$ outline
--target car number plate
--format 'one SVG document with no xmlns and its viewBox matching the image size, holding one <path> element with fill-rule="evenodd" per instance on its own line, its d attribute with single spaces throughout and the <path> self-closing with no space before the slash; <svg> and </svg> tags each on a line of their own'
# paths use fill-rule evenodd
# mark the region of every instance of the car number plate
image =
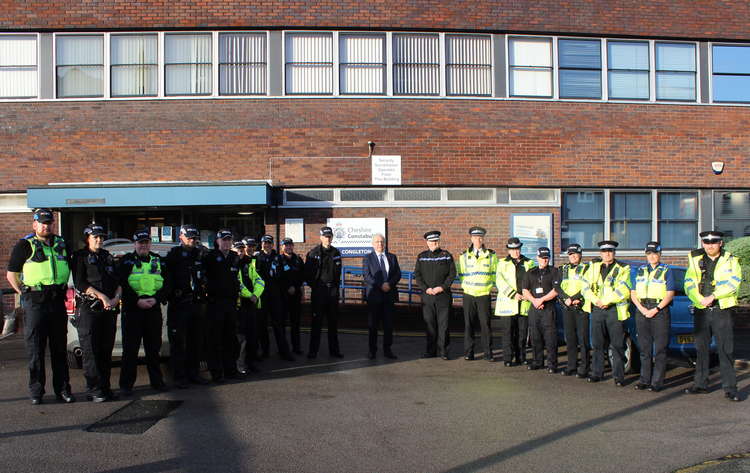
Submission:
<svg viewBox="0 0 750 473">
<path fill-rule="evenodd" d="M 693 335 L 678 335 L 677 340 L 679 344 L 693 344 L 695 340 Z"/>
</svg>

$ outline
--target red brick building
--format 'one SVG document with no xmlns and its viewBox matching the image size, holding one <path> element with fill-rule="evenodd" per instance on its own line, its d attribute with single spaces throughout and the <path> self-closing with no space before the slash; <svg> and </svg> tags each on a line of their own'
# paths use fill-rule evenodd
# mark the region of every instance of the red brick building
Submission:
<svg viewBox="0 0 750 473">
<path fill-rule="evenodd" d="M 678 262 L 704 229 L 719 228 L 736 237 L 750 234 L 750 137 L 750 43 L 748 2 L 688 1 L 430 1 L 329 2 L 171 1 L 3 2 L 0 14 L 0 260 L 6 261 L 13 242 L 31 229 L 29 207 L 48 205 L 60 211 L 61 234 L 74 241 L 91 218 L 109 227 L 112 238 L 129 238 L 137 227 L 152 226 L 155 238 L 170 240 L 181 223 L 197 223 L 208 238 L 220 226 L 230 227 L 240 236 L 268 232 L 281 238 L 292 232 L 290 219 L 302 219 L 305 241 L 297 246 L 302 253 L 317 242 L 317 229 L 331 218 L 384 218 L 391 250 L 400 255 L 407 270 L 423 247 L 422 232 L 436 227 L 444 232 L 443 246 L 457 253 L 467 242 L 470 225 L 486 226 L 488 246 L 501 249 L 512 231 L 528 239 L 527 248 L 549 241 L 558 255 L 565 244 L 576 241 L 591 249 L 600 238 L 618 239 L 625 255 L 640 255 L 646 240 L 660 239 L 671 259 Z M 378 156 L 399 156 L 401 167 L 378 184 Z"/>
</svg>

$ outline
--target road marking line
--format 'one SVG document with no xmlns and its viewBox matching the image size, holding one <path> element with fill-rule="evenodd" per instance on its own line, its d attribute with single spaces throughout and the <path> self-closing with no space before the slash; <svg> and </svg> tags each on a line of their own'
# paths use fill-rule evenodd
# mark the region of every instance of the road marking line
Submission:
<svg viewBox="0 0 750 473">
<path fill-rule="evenodd" d="M 302 369 L 319 367 L 334 366 L 364 361 L 368 360 L 364 358 L 359 359 L 338 362 L 330 363 L 326 363 L 311 365 L 306 365 L 272 370 L 271 373 L 282 372 Z"/>
</svg>

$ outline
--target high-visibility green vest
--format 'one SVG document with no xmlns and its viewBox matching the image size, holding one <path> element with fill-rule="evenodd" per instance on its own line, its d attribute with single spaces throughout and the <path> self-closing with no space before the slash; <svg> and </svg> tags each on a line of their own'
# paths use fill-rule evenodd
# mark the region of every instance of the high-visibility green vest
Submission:
<svg viewBox="0 0 750 473">
<path fill-rule="evenodd" d="M 138 296 L 153 296 L 163 287 L 163 277 L 161 273 L 161 265 L 159 256 L 152 253 L 151 252 L 149 262 L 143 262 L 138 255 L 134 255 L 135 263 L 133 264 L 131 273 L 128 278 L 128 282 L 131 287 Z"/>
<path fill-rule="evenodd" d="M 560 275 L 561 279 L 560 286 L 564 292 L 570 296 L 575 296 L 581 292 L 586 284 L 584 277 L 587 267 L 587 263 L 580 263 L 574 266 L 570 262 L 560 267 Z"/>
<path fill-rule="evenodd" d="M 498 261 L 495 282 L 498 289 L 497 299 L 495 309 L 495 316 L 507 316 L 520 315 L 527 316 L 531 305 L 531 301 L 517 301 L 514 297 L 521 289 L 517 287 L 516 280 L 516 269 L 512 259 L 509 256 Z M 536 263 L 522 255 L 521 260 L 526 272 L 537 265 Z"/>
<path fill-rule="evenodd" d="M 741 269 L 738 259 L 726 250 L 722 250 L 718 258 L 714 272 L 714 279 L 712 283 L 713 294 L 716 298 L 721 309 L 729 308 L 737 305 L 737 292 L 742 279 Z M 691 251 L 688 262 L 688 268 L 685 275 L 684 286 L 685 292 L 696 308 L 701 309 L 706 308 L 699 303 L 703 297 L 700 292 L 701 277 L 704 271 L 701 267 L 701 258 L 708 258 L 703 249 Z"/>
<path fill-rule="evenodd" d="M 637 272 L 635 288 L 636 294 L 639 300 L 648 299 L 654 299 L 661 302 L 667 295 L 666 282 L 666 275 L 669 268 L 663 264 L 658 264 L 653 270 L 650 265 L 645 265 L 640 267 Z"/>
<path fill-rule="evenodd" d="M 67 249 L 64 240 L 60 237 L 55 235 L 51 246 L 46 244 L 43 240 L 33 235 L 26 238 L 31 247 L 31 255 L 24 264 L 22 270 L 23 284 L 33 287 L 43 285 L 58 285 L 67 284 L 70 274 L 70 269 L 67 260 Z"/>
<path fill-rule="evenodd" d="M 618 320 L 623 321 L 630 317 L 629 307 L 631 283 L 630 280 L 630 266 L 616 261 L 612 262 L 614 266 L 602 281 L 601 272 L 602 261 L 597 259 L 589 263 L 588 268 L 584 276 L 586 284 L 582 292 L 585 299 L 584 306 L 584 311 L 590 312 L 595 302 L 600 302 L 607 305 L 615 305 L 617 310 Z"/>
<path fill-rule="evenodd" d="M 489 295 L 495 282 L 495 276 L 498 260 L 496 253 L 490 249 L 481 249 L 477 258 L 474 248 L 470 248 L 462 253 L 456 262 L 457 272 L 464 293 L 473 296 L 482 296 Z"/>
<path fill-rule="evenodd" d="M 240 298 L 244 298 L 248 299 L 254 296 L 257 298 L 256 304 L 259 309 L 261 305 L 261 299 L 260 299 L 265 287 L 265 283 L 256 270 L 256 261 L 254 258 L 251 263 L 247 264 L 237 272 L 240 286 Z M 251 283 L 252 287 L 250 288 L 244 283 L 247 281 Z"/>
</svg>

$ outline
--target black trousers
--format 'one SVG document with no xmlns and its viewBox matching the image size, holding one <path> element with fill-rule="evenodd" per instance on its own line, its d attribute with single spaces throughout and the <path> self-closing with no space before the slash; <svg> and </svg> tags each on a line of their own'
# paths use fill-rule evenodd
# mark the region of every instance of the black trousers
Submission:
<svg viewBox="0 0 750 473">
<path fill-rule="evenodd" d="M 504 316 L 500 317 L 503 334 L 503 360 L 506 362 L 511 362 L 515 360 L 519 364 L 525 362 L 526 358 L 526 346 L 528 330 L 528 317 L 521 315 L 514 315 L 512 316 Z"/>
<path fill-rule="evenodd" d="M 545 304 L 543 309 L 530 308 L 528 316 L 529 330 L 532 342 L 533 362 L 535 366 L 544 366 L 544 351 L 546 348 L 547 356 L 547 367 L 553 369 L 557 370 L 557 341 L 556 318 L 553 302 L 550 301 Z"/>
<path fill-rule="evenodd" d="M 144 347 L 146 364 L 151 386 L 156 387 L 163 384 L 163 378 L 160 366 L 160 351 L 162 343 L 162 322 L 161 305 L 157 303 L 151 308 L 146 310 L 135 307 L 128 307 L 123 311 L 121 321 L 123 351 L 119 384 L 122 389 L 133 389 L 137 376 L 138 353 L 142 342 Z"/>
<path fill-rule="evenodd" d="M 367 304 L 369 312 L 368 320 L 369 350 L 372 354 L 377 352 L 378 325 L 382 322 L 383 332 L 383 348 L 384 352 L 390 351 L 393 340 L 393 317 L 395 300 L 383 297 L 378 301 L 367 300 Z"/>
<path fill-rule="evenodd" d="M 263 326 L 257 337 L 262 340 L 263 355 L 267 356 L 269 352 L 270 343 L 267 326 L 269 321 L 273 332 L 278 352 L 283 355 L 288 355 L 290 352 L 285 333 L 285 325 L 286 311 L 285 302 L 282 296 L 279 292 L 279 288 L 267 285 L 264 292 L 261 297 L 262 301 L 260 310 L 263 314 L 264 321 Z"/>
<path fill-rule="evenodd" d="M 716 338 L 717 353 L 719 358 L 722 387 L 726 392 L 735 392 L 737 389 L 736 374 L 734 370 L 734 346 L 733 323 L 733 312 L 731 308 L 722 310 L 717 307 L 705 309 L 696 309 L 694 318 L 695 330 L 695 342 L 697 354 L 696 368 L 694 380 L 695 387 L 707 388 L 709 372 L 709 348 L 712 334 Z"/>
<path fill-rule="evenodd" d="M 669 341 L 669 335 L 671 323 L 671 316 L 669 308 L 665 308 L 652 318 L 647 318 L 639 312 L 636 316 L 636 324 L 640 349 L 640 357 L 641 365 L 640 382 L 662 388 L 665 376 L 667 360 L 667 348 Z"/>
<path fill-rule="evenodd" d="M 198 377 L 200 369 L 200 362 L 205 356 L 204 351 L 205 317 L 206 307 L 205 303 L 193 301 L 191 298 L 183 301 L 171 301 L 168 306 L 167 320 L 168 334 L 170 345 L 170 363 L 174 379 L 178 382 L 184 382 Z"/>
<path fill-rule="evenodd" d="M 340 353 L 339 341 L 337 332 L 338 324 L 339 298 L 339 288 L 335 285 L 330 287 L 323 284 L 316 284 L 312 289 L 311 297 L 312 311 L 311 335 L 310 339 L 309 350 L 309 354 L 317 354 L 319 350 L 323 318 L 327 318 L 328 338 L 328 348 L 330 354 L 336 354 Z"/>
<path fill-rule="evenodd" d="M 209 301 L 207 318 L 208 334 L 208 368 L 214 380 L 236 375 L 237 371 L 236 364 L 239 354 L 239 345 L 237 337 L 237 317 L 236 298 L 217 298 Z"/>
<path fill-rule="evenodd" d="M 238 313 L 238 320 L 237 337 L 239 345 L 237 364 L 237 369 L 243 371 L 247 370 L 257 356 L 257 323 L 256 319 L 258 310 L 256 304 L 249 299 L 242 297 Z"/>
<path fill-rule="evenodd" d="M 564 331 L 567 349 L 567 370 L 571 372 L 577 369 L 577 373 L 582 376 L 587 376 L 589 371 L 590 359 L 590 318 L 589 314 L 581 309 L 567 306 L 563 308 L 564 324 Z M 578 361 L 578 356 L 580 352 L 580 364 Z"/>
<path fill-rule="evenodd" d="M 430 295 L 422 293 L 422 301 L 423 317 L 426 324 L 426 353 L 432 356 L 438 355 L 443 356 L 448 356 L 448 349 L 450 341 L 448 326 L 452 304 L 452 298 L 450 292 L 444 292 L 437 295 Z"/>
<path fill-rule="evenodd" d="M 82 366 L 88 393 L 95 395 L 105 395 L 111 390 L 110 382 L 112 359 L 112 352 L 114 347 L 116 332 L 117 311 L 92 310 L 88 302 L 82 301 L 77 307 L 77 329 L 82 351 Z"/>
<path fill-rule="evenodd" d="M 254 353 L 255 358 L 258 359 L 257 351 L 259 347 L 263 356 L 268 357 L 270 350 L 270 340 L 268 330 L 268 324 L 270 308 L 270 303 L 267 302 L 267 298 L 262 295 L 261 300 L 262 300 L 261 307 L 257 310 L 255 319 L 256 323 L 256 343 Z"/>
<path fill-rule="evenodd" d="M 616 381 L 620 381 L 624 379 L 624 364 L 625 360 L 624 349 L 624 330 L 622 322 L 618 320 L 617 310 L 615 306 L 611 306 L 606 309 L 601 309 L 597 307 L 592 307 L 591 318 L 591 331 L 593 350 L 593 357 L 592 376 L 602 378 L 604 370 L 605 348 L 607 339 L 609 339 L 609 345 L 612 351 L 612 371 L 613 377 Z"/>
<path fill-rule="evenodd" d="M 47 343 L 49 347 L 52 370 L 52 386 L 56 394 L 65 391 L 70 391 L 69 376 L 66 347 L 67 339 L 67 316 L 64 296 L 61 292 L 51 291 L 36 291 L 21 295 L 21 305 L 25 313 L 24 326 L 24 335 L 28 359 L 29 379 L 29 389 L 31 397 L 42 397 L 45 392 L 46 377 L 45 362 L 45 354 Z"/>
<path fill-rule="evenodd" d="M 301 319 L 301 309 L 302 291 L 301 287 L 295 287 L 295 294 L 291 295 L 286 292 L 283 298 L 285 311 L 288 316 L 290 324 L 290 333 L 291 345 L 294 351 L 297 352 L 301 351 L 300 331 Z"/>
<path fill-rule="evenodd" d="M 475 296 L 464 294 L 463 301 L 464 323 L 464 355 L 473 355 L 475 350 L 475 330 L 480 327 L 481 333 L 481 346 L 483 350 L 485 358 L 492 358 L 492 350 L 491 317 L 490 311 L 491 301 L 491 295 L 479 296 Z"/>
</svg>

